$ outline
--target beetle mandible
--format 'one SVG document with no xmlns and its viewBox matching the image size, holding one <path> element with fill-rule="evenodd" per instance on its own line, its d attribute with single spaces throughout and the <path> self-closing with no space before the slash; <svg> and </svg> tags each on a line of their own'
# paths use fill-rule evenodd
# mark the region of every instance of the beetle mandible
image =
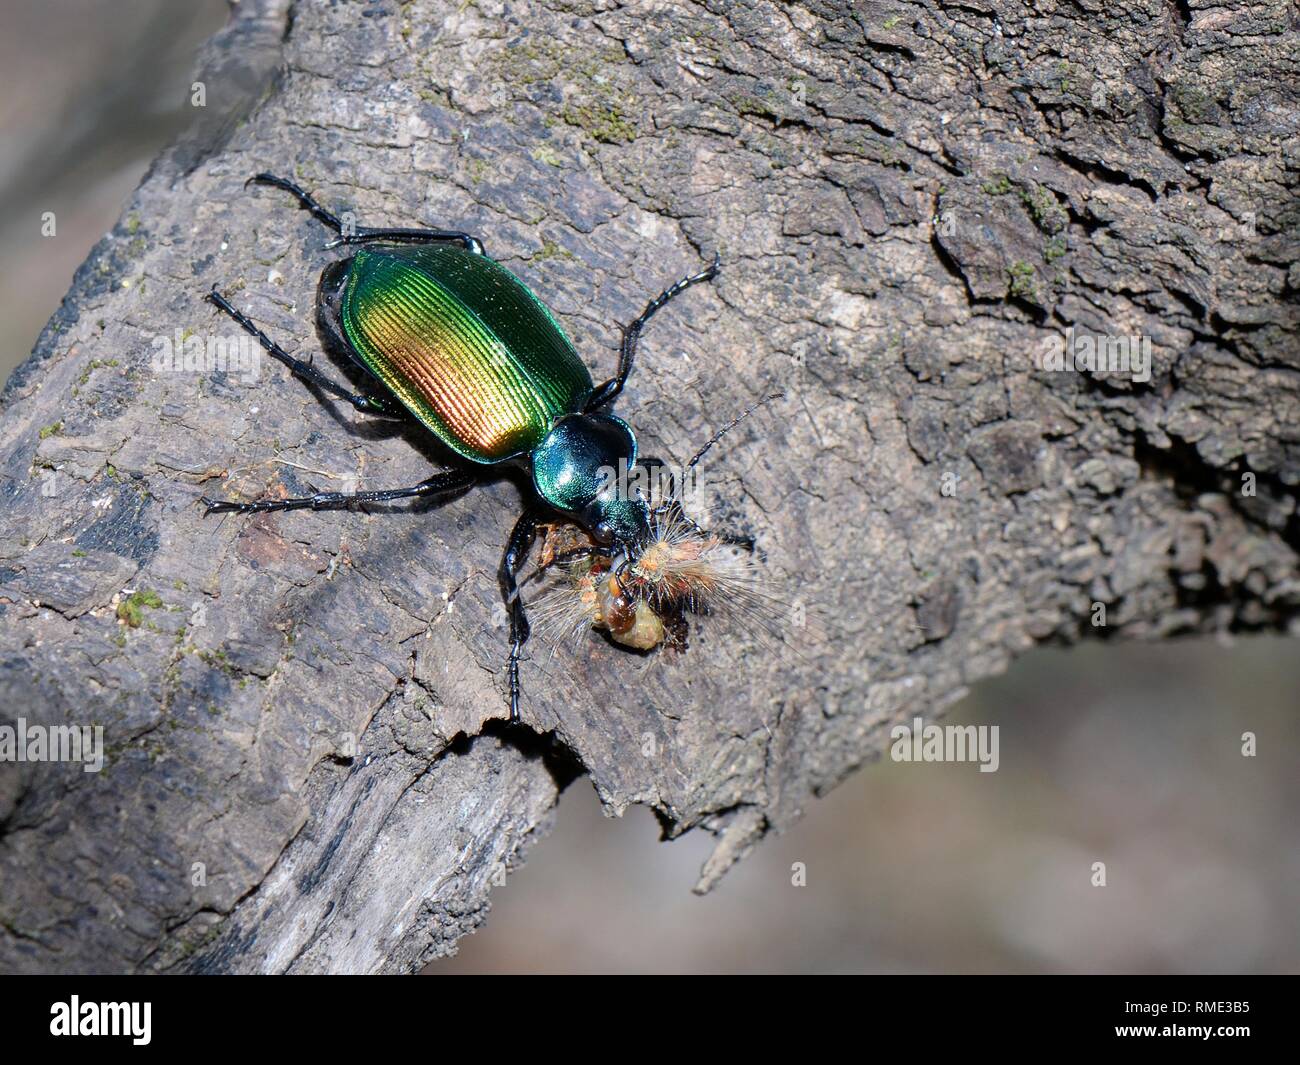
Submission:
<svg viewBox="0 0 1300 1065">
<path fill-rule="evenodd" d="M 207 512 L 260 513 L 454 494 L 472 487 L 497 467 L 514 466 L 527 472 L 531 496 L 511 532 L 500 565 L 499 580 L 510 623 L 509 698 L 512 722 L 520 717 L 519 657 L 531 630 L 516 580 L 540 524 L 556 514 L 583 527 L 597 550 L 628 565 L 650 534 L 650 508 L 641 492 L 609 493 L 604 470 L 662 466 L 659 460 L 639 457 L 634 430 L 607 409 L 622 391 L 630 373 L 643 327 L 655 313 L 688 288 L 718 276 L 720 260 L 664 289 L 623 332 L 616 375 L 597 386 L 560 324 L 525 284 L 486 254 L 479 239 L 463 231 L 346 225 L 292 180 L 261 172 L 247 182 L 280 188 L 339 236 L 326 247 L 357 246 L 353 255 L 330 263 L 322 273 L 316 301 L 318 331 L 326 349 L 345 355 L 369 373 L 379 388 L 357 393 L 288 354 L 214 288 L 205 298 L 239 324 L 296 377 L 366 414 L 416 420 L 456 455 L 462 467 L 446 470 L 410 487 L 247 502 L 201 498 Z M 713 436 L 689 464 L 693 465 L 738 419 Z M 726 538 L 752 548 L 751 538 L 730 536 Z"/>
</svg>

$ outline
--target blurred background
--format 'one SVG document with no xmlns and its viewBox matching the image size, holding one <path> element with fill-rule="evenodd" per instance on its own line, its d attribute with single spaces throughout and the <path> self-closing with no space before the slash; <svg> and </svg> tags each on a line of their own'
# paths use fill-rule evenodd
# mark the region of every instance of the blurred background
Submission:
<svg viewBox="0 0 1300 1065">
<path fill-rule="evenodd" d="M 115 223 L 155 154 L 191 120 L 190 91 L 197 47 L 226 22 L 228 8 L 224 0 L 6 0 L 0 8 L 0 196 L 0 338 L 0 382 L 26 357 L 90 249 Z M 56 234 L 42 236 L 43 213 L 55 214 Z"/>
<path fill-rule="evenodd" d="M 1300 660 L 1294 639 L 1266 638 L 1034 651 L 953 709 L 945 723 L 1001 726 L 1001 769 L 982 775 L 974 765 L 877 763 L 859 771 L 824 800 L 809 802 L 805 818 L 784 836 L 767 841 L 703 900 L 689 893 L 712 841 L 699 833 L 661 844 L 655 819 L 643 808 L 606 820 L 587 781 L 573 783 L 561 801 L 557 830 L 495 894 L 488 924 L 426 972 L 1083 971 L 1219 972 L 1300 970 Z M 5 0 L 0 16 L 0 381 L 24 359 L 92 245 L 112 226 L 155 153 L 188 122 L 193 52 L 227 18 L 225 0 Z M 1242 732 L 1258 736 L 1257 757 L 1242 757 Z M 56 213 L 57 236 L 40 235 L 44 211 Z M 1090 884 L 1095 861 L 1106 862 L 1107 887 Z M 795 862 L 806 866 L 806 887 L 790 883 Z"/>
</svg>

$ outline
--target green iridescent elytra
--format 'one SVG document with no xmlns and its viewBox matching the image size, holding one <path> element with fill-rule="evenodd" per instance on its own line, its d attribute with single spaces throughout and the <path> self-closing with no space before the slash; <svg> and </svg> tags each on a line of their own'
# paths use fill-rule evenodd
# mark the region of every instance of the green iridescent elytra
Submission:
<svg viewBox="0 0 1300 1065">
<path fill-rule="evenodd" d="M 462 457 L 476 463 L 496 464 L 534 451 L 558 418 L 581 410 L 593 391 L 593 380 L 561 326 L 541 301 L 511 272 L 487 256 L 452 245 L 390 246 L 360 250 L 323 283 L 337 291 L 336 313 L 339 327 L 356 356 L 422 424 Z"/>
</svg>

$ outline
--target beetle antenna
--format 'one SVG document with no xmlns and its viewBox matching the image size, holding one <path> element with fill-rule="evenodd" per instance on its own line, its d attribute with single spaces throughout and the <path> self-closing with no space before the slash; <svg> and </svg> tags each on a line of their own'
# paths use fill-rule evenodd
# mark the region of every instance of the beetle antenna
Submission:
<svg viewBox="0 0 1300 1065">
<path fill-rule="evenodd" d="M 686 465 L 687 470 L 694 468 L 704 455 L 730 431 L 762 406 L 770 402 L 784 397 L 784 392 L 776 392 L 761 398 L 753 403 L 719 430 L 700 448 Z"/>
</svg>

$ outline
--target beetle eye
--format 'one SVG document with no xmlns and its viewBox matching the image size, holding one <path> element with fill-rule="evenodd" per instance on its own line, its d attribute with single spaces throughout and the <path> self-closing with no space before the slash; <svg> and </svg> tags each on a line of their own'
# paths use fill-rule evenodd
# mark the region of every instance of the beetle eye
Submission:
<svg viewBox="0 0 1300 1065">
<path fill-rule="evenodd" d="M 592 534 L 600 543 L 605 544 L 612 542 L 614 535 L 614 531 L 611 525 L 607 522 L 602 520 L 596 524 L 592 530 Z"/>
</svg>

